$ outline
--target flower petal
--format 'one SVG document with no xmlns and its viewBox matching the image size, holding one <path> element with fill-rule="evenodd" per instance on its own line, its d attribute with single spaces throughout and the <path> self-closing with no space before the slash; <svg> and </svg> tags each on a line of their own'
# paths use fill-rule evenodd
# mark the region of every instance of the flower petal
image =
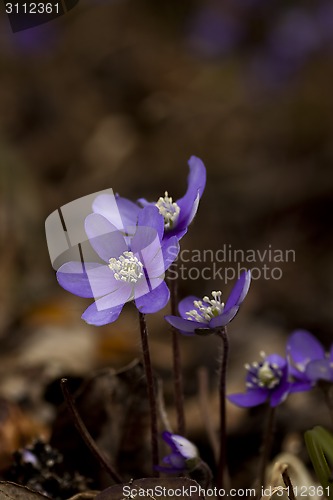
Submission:
<svg viewBox="0 0 333 500">
<path fill-rule="evenodd" d="M 198 204 L 204 190 L 206 182 L 206 169 L 201 159 L 195 156 L 191 156 L 188 163 L 190 170 L 187 181 L 188 185 L 187 190 L 185 195 L 176 202 L 180 208 L 179 218 L 176 225 L 181 228 L 188 226 L 195 216 L 198 206 Z"/>
<path fill-rule="evenodd" d="M 89 279 L 86 270 L 88 268 L 93 269 L 91 268 L 105 267 L 101 264 L 95 263 L 88 263 L 84 265 L 80 262 L 67 262 L 61 266 L 57 272 L 56 276 L 59 283 L 64 289 L 80 297 L 91 298 L 95 296 L 91 288 L 90 280 Z"/>
<path fill-rule="evenodd" d="M 163 280 L 162 283 L 148 293 L 139 297 L 135 298 L 136 306 L 140 312 L 144 313 L 154 313 L 162 309 L 168 302 L 170 294 L 169 290 L 165 282 Z"/>
<path fill-rule="evenodd" d="M 137 225 L 138 216 L 141 210 L 141 209 L 138 205 L 127 199 L 116 194 L 116 200 L 117 204 L 123 224 L 124 229 L 134 227 Z"/>
<path fill-rule="evenodd" d="M 114 196 L 113 194 L 103 193 L 105 194 L 98 195 L 95 199 L 92 206 L 93 212 L 103 216 L 119 230 L 123 230 L 127 227 L 130 226 L 134 227 L 136 224 L 138 213 L 140 209 L 137 205 L 125 198 L 122 198 L 118 195 Z"/>
<path fill-rule="evenodd" d="M 251 280 L 251 271 L 244 271 L 240 276 L 230 293 L 225 305 L 224 312 L 228 312 L 232 308 L 241 304 L 245 298 L 248 292 Z"/>
<path fill-rule="evenodd" d="M 140 210 L 138 217 L 138 226 L 153 228 L 157 233 L 160 240 L 162 240 L 163 235 L 164 231 L 164 219 L 155 205 L 149 205 Z"/>
<path fill-rule="evenodd" d="M 197 309 L 194 305 L 194 301 L 198 301 L 201 300 L 197 297 L 191 295 L 181 300 L 178 305 L 178 310 L 180 315 L 183 319 L 188 321 L 188 317 L 185 312 L 188 312 L 194 309 L 198 310 Z M 205 323 L 201 323 L 203 327 L 204 325 L 205 327 Z"/>
<path fill-rule="evenodd" d="M 307 364 L 306 369 L 306 374 L 311 381 L 315 382 L 319 380 L 325 380 L 331 382 L 333 381 L 333 369 L 331 365 L 331 361 L 328 359 L 317 360 L 311 361 Z"/>
<path fill-rule="evenodd" d="M 298 392 L 302 392 L 310 390 L 314 387 L 314 382 L 306 381 L 296 381 L 290 383 L 289 392 L 291 393 Z"/>
<path fill-rule="evenodd" d="M 259 405 L 265 402 L 269 395 L 269 389 L 259 388 L 257 389 L 251 389 L 244 393 L 240 393 L 234 394 L 227 396 L 228 400 L 234 404 L 241 407 L 251 407 Z"/>
<path fill-rule="evenodd" d="M 163 238 L 162 248 L 164 264 L 164 270 L 167 270 L 171 265 L 177 258 L 180 250 L 179 240 L 176 236 L 172 236 L 166 240 Z"/>
<path fill-rule="evenodd" d="M 274 407 L 280 404 L 285 400 L 289 393 L 290 385 L 287 380 L 283 380 L 276 389 L 272 391 L 270 399 L 270 407 Z"/>
<path fill-rule="evenodd" d="M 225 326 L 235 317 L 240 307 L 236 306 L 227 311 L 227 312 L 223 311 L 223 313 L 213 318 L 209 323 L 209 327 L 212 328 L 224 327 Z"/>
<path fill-rule="evenodd" d="M 287 342 L 287 355 L 291 358 L 293 362 L 300 371 L 304 371 L 308 363 L 313 360 L 318 359 L 325 359 L 325 352 L 323 347 L 319 341 L 309 332 L 305 330 L 295 330 L 290 336 Z"/>
<path fill-rule="evenodd" d="M 99 256 L 102 259 L 107 263 L 111 257 L 118 258 L 124 251 L 129 250 L 123 236 L 119 230 L 104 217 L 96 213 L 94 213 L 87 216 L 85 220 L 85 229 L 91 245 Z"/>
<path fill-rule="evenodd" d="M 88 278 L 95 298 L 101 297 L 108 294 L 112 293 L 124 285 L 120 281 L 115 279 L 113 271 L 106 265 L 101 265 L 92 269 L 86 266 Z"/>
<path fill-rule="evenodd" d="M 211 331 L 210 330 L 205 323 L 187 320 L 176 316 L 168 315 L 170 316 L 165 316 L 165 320 L 171 325 L 175 328 L 180 331 L 180 333 L 187 335 L 195 335 L 195 331 L 196 329 L 200 329 L 207 328 L 207 331 Z"/>
<path fill-rule="evenodd" d="M 85 321 L 89 324 L 97 326 L 102 326 L 113 322 L 117 320 L 123 307 L 123 304 L 117 306 L 112 308 L 100 310 L 96 309 L 96 302 L 92 303 L 85 311 L 81 317 Z"/>
</svg>

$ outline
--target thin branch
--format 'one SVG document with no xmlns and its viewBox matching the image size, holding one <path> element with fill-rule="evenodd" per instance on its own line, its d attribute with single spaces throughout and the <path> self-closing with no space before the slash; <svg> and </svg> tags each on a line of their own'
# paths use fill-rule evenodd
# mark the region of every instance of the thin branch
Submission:
<svg viewBox="0 0 333 500">
<path fill-rule="evenodd" d="M 73 397 L 70 393 L 67 384 L 67 379 L 63 378 L 61 381 L 61 387 L 65 400 L 68 409 L 72 418 L 74 424 L 76 428 L 80 434 L 83 440 L 92 453 L 101 465 L 115 482 L 119 484 L 123 483 L 122 479 L 97 446 L 77 410 Z"/>
</svg>

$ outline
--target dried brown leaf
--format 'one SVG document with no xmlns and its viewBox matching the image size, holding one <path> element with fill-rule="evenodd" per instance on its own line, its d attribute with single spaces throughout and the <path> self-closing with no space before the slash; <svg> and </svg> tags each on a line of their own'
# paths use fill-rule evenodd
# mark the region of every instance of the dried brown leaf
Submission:
<svg viewBox="0 0 333 500">
<path fill-rule="evenodd" d="M 18 485 L 14 483 L 10 482 L 4 482 L 0 481 L 0 500 L 45 500 L 49 498 L 24 486 Z"/>
<path fill-rule="evenodd" d="M 132 498 L 145 498 L 149 500 L 179 500 L 187 499 L 194 500 L 204 499 L 204 496 L 200 494 L 200 485 L 195 481 L 188 478 L 171 478 L 147 478 L 139 479 L 127 484 L 111 486 L 97 495 L 94 500 L 129 500 Z M 154 496 L 154 491 L 156 491 L 156 496 Z"/>
</svg>

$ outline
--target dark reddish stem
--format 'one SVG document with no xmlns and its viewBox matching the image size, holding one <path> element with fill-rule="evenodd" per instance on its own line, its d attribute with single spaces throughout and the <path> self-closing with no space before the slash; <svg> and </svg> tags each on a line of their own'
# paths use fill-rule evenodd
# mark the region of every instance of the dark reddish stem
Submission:
<svg viewBox="0 0 333 500">
<path fill-rule="evenodd" d="M 220 375 L 220 384 L 219 388 L 220 392 L 220 450 L 218 466 L 217 483 L 219 489 L 224 489 L 226 469 L 226 446 L 227 442 L 226 427 L 226 377 L 227 365 L 229 349 L 229 345 L 226 326 L 217 332 L 220 339 L 222 340 L 223 350 L 221 358 Z"/>
<path fill-rule="evenodd" d="M 99 449 L 96 444 L 79 414 L 75 404 L 73 396 L 69 392 L 67 384 L 67 379 L 63 378 L 61 381 L 61 387 L 65 400 L 68 409 L 72 418 L 74 424 L 76 428 L 80 434 L 85 443 L 100 464 L 106 471 L 115 482 L 119 484 L 123 482 L 121 478 Z"/>
<path fill-rule="evenodd" d="M 141 338 L 142 350 L 147 386 L 147 391 L 150 408 L 151 438 L 152 457 L 153 469 L 153 476 L 158 477 L 159 473 L 155 470 L 155 466 L 159 463 L 158 434 L 157 404 L 156 397 L 156 387 L 155 387 L 149 347 L 147 326 L 144 313 L 139 312 L 139 318 Z"/>
</svg>

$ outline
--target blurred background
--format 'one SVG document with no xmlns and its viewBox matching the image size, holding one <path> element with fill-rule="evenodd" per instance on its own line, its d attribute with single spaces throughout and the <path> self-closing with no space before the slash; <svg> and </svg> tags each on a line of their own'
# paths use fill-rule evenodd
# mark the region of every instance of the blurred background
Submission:
<svg viewBox="0 0 333 500">
<path fill-rule="evenodd" d="M 3 397 L 22 405 L 22 400 L 35 419 L 47 428 L 53 414 L 42 398 L 49 382 L 66 373 L 83 376 L 102 366 L 122 366 L 140 353 L 135 309 L 128 306 L 117 323 L 98 329 L 84 324 L 80 317 L 89 302 L 72 296 L 58 286 L 48 255 L 43 223 L 48 215 L 61 206 L 85 195 L 109 188 L 128 198 L 156 200 L 167 190 L 175 200 L 185 194 L 189 156 L 199 155 L 207 166 L 207 185 L 196 217 L 182 243 L 182 249 L 216 251 L 226 245 L 243 250 L 294 249 L 296 259 L 276 264 L 282 269 L 281 279 L 256 279 L 240 314 L 231 326 L 230 391 L 243 389 L 242 363 L 255 360 L 259 351 L 284 353 L 285 336 L 295 328 L 308 328 L 329 347 L 332 340 L 333 308 L 332 210 L 333 206 L 333 6 L 330 1 L 246 0 L 170 0 L 161 3 L 150 0 L 80 0 L 79 4 L 63 17 L 38 27 L 13 34 L 3 12 L 0 21 L 0 161 L 1 183 L 0 214 L 0 330 L 2 358 L 0 391 Z M 201 364 L 208 367 L 212 381 L 212 405 L 218 404 L 215 396 L 216 340 L 181 338 L 188 399 L 187 413 L 191 415 L 190 432 L 201 439 L 202 418 L 195 414 L 197 383 L 192 371 Z M 170 384 L 170 333 L 162 319 L 167 310 L 149 319 L 154 365 L 165 378 L 168 403 L 172 400 Z M 232 284 L 188 278 L 179 284 L 180 298 L 190 293 L 201 296 L 220 288 L 226 295 Z M 319 423 L 301 397 L 291 404 L 298 420 L 288 421 L 289 431 Z M 235 432 L 247 411 L 230 409 L 233 415 L 230 432 Z M 26 382 L 39 378 L 35 395 Z M 236 267 L 238 262 L 216 264 Z"/>
</svg>

